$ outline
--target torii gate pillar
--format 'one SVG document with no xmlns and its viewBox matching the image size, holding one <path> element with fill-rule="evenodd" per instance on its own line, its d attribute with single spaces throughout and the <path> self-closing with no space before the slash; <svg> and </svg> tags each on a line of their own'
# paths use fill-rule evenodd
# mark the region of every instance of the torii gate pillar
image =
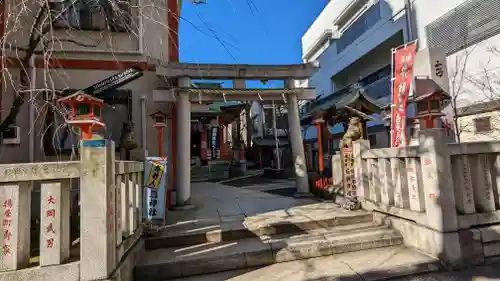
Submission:
<svg viewBox="0 0 500 281">
<path fill-rule="evenodd" d="M 300 123 L 297 96 L 294 92 L 287 95 L 287 99 L 289 128 L 289 135 L 292 148 L 294 171 L 296 179 L 297 191 L 295 196 L 298 197 L 310 196 L 307 170 Z M 293 79 L 289 79 L 284 82 L 286 83 L 285 87 L 290 89 L 295 87 Z"/>
</svg>

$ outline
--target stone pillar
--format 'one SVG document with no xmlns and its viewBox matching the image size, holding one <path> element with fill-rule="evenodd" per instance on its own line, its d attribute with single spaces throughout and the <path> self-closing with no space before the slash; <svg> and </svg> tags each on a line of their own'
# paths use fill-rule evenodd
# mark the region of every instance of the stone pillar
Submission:
<svg viewBox="0 0 500 281">
<path fill-rule="evenodd" d="M 190 129 L 191 129 L 190 117 L 191 113 L 190 107 L 191 107 L 190 101 L 188 93 L 180 93 L 177 98 L 177 130 L 176 135 L 177 141 L 177 159 L 176 168 L 177 172 L 176 195 L 176 209 L 184 209 L 192 207 L 190 203 L 191 198 L 190 171 L 190 165 L 191 157 L 190 153 L 191 135 Z M 190 85 L 190 78 L 184 77 L 179 79 L 179 87 L 188 88 Z"/>
<path fill-rule="evenodd" d="M 361 203 L 365 200 L 370 198 L 369 180 L 367 163 L 361 157 L 363 152 L 370 149 L 370 145 L 368 140 L 362 139 L 353 142 L 352 152 L 353 154 L 354 172 L 355 178 L 354 176 L 356 186 L 353 188 L 355 191 L 355 196 L 349 194 L 348 190 L 345 190 L 345 195 L 348 199 L 348 197 L 355 197 L 349 199 L 354 200 L 359 200 Z"/>
<path fill-rule="evenodd" d="M 308 177 L 303 144 L 298 107 L 297 94 L 288 94 L 287 97 L 288 114 L 289 128 L 289 138 L 291 142 L 293 156 L 294 170 L 296 178 L 297 191 L 296 195 L 300 197 L 305 195 L 310 196 L 309 189 Z M 294 88 L 294 80 L 286 80 L 286 88 Z"/>
<path fill-rule="evenodd" d="M 173 160 L 174 156 L 173 149 L 174 149 L 171 139 L 172 141 L 173 127 L 172 129 L 173 121 L 171 117 L 166 120 L 167 124 L 167 129 L 166 127 L 167 134 L 166 139 L 168 140 L 167 145 L 167 162 L 168 160 L 167 169 L 167 187 L 165 190 L 167 194 L 167 201 L 168 199 L 173 206 L 176 198 L 171 198 L 174 194 L 174 192 L 173 192 L 175 188 L 174 183 L 174 169 Z M 169 198 L 168 196 L 169 194 L 170 196 Z"/>
<path fill-rule="evenodd" d="M 440 232 L 456 231 L 458 228 L 458 222 L 455 204 L 455 198 L 450 156 L 445 133 L 443 129 L 427 129 L 419 132 L 419 152 L 421 165 L 422 179 L 424 192 L 425 208 L 427 216 L 427 226 Z"/>
<path fill-rule="evenodd" d="M 116 264 L 116 239 L 115 235 L 116 221 L 115 215 L 116 209 L 115 182 L 115 147 L 113 141 L 102 140 L 86 140 L 81 142 L 80 149 L 81 175 L 80 179 L 81 209 L 80 244 L 81 242 L 80 273 L 80 280 L 84 281 L 97 280 L 103 280 L 108 278 L 114 269 Z"/>
<path fill-rule="evenodd" d="M 332 170 L 332 183 L 334 187 L 341 187 L 343 186 L 342 165 L 342 160 L 341 155 L 333 155 L 332 158 L 332 166 L 331 164 Z"/>
<path fill-rule="evenodd" d="M 21 182 L 19 183 L 10 183 L 0 185 L 0 202 L 3 207 L 0 217 L 2 221 L 2 243 L 1 248 L 2 252 L 0 256 L 0 271 L 9 271 L 22 269 L 28 267 L 28 263 L 30 256 L 30 229 L 31 199 L 31 192 L 29 182 Z"/>
<path fill-rule="evenodd" d="M 70 257 L 70 218 L 71 188 L 69 180 L 59 180 L 61 182 L 41 183 L 41 211 L 40 218 L 41 222 L 40 241 L 40 265 L 45 266 L 61 264 Z"/>
</svg>

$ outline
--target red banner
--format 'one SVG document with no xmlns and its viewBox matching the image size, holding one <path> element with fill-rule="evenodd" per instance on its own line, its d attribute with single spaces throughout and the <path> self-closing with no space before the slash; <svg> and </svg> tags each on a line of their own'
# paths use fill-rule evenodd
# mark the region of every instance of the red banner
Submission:
<svg viewBox="0 0 500 281">
<path fill-rule="evenodd" d="M 393 83 L 392 117 L 391 138 L 391 146 L 394 147 L 404 146 L 408 145 L 408 140 L 406 134 L 406 124 L 407 102 L 411 86 L 413 65 L 416 53 L 416 41 L 397 48 L 392 51 L 393 59 L 393 68 L 394 72 Z"/>
</svg>

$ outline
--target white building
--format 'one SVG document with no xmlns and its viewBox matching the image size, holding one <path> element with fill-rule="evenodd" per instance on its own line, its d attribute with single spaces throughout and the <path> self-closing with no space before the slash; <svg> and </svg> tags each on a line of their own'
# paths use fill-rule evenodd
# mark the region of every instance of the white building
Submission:
<svg viewBox="0 0 500 281">
<path fill-rule="evenodd" d="M 450 94 L 457 96 L 456 108 L 461 112 L 473 103 L 492 101 L 500 92 L 496 71 L 500 66 L 500 40 L 500 23 L 499 18 L 500 0 L 413 0 L 409 6 L 405 5 L 411 1 L 399 0 L 331 0 L 302 37 L 303 61 L 319 60 L 320 70 L 308 81 L 308 85 L 316 88 L 320 99 L 332 95 L 357 82 L 363 86 L 371 97 L 386 105 L 390 103 L 391 48 L 397 47 L 413 38 L 418 40 L 418 50 L 429 47 L 443 48 L 447 55 L 450 80 Z M 473 122 L 458 121 L 459 133 L 470 134 L 476 130 Z M 388 142 L 388 134 L 380 132 L 370 139 L 375 146 L 385 146 Z M 316 133 L 314 127 L 305 131 L 305 139 L 316 139 Z M 330 130 L 334 133 L 342 132 L 341 128 Z M 311 109 L 305 105 L 301 111 L 305 112 Z M 375 134 L 375 130 L 370 127 L 368 134 Z M 477 137 L 466 137 L 467 140 L 477 140 Z M 451 114 L 454 110 L 448 108 L 447 112 Z"/>
<path fill-rule="evenodd" d="M 320 15 L 302 37 L 303 61 L 319 60 L 320 70 L 308 82 L 308 86 L 314 87 L 322 100 L 315 102 L 319 104 L 326 102 L 332 97 L 341 93 L 348 92 L 353 84 L 358 83 L 364 87 L 369 95 L 383 105 L 388 105 L 390 95 L 391 49 L 402 44 L 409 39 L 406 30 L 405 4 L 403 0 L 374 1 L 370 0 L 338 0 L 330 1 Z M 383 124 L 370 124 L 370 139 L 373 146 L 386 146 L 388 142 L 388 133 Z M 304 139 L 308 140 L 316 138 L 316 131 L 314 127 L 305 128 Z M 344 130 L 340 125 L 330 129 L 333 135 L 339 134 Z M 335 141 L 330 147 L 330 151 L 339 144 Z M 311 110 L 310 106 L 304 106 L 303 111 Z"/>
</svg>

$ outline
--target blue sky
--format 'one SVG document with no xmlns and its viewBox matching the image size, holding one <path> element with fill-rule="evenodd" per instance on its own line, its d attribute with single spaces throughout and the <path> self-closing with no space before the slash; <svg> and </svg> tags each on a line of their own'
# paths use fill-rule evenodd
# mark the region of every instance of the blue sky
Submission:
<svg viewBox="0 0 500 281">
<path fill-rule="evenodd" d="M 183 6 L 180 23 L 180 61 L 185 62 L 210 63 L 274 64 L 282 64 L 301 63 L 301 37 L 329 0 L 205 0 L 208 4 L 194 5 L 191 1 L 183 0 Z"/>
</svg>

